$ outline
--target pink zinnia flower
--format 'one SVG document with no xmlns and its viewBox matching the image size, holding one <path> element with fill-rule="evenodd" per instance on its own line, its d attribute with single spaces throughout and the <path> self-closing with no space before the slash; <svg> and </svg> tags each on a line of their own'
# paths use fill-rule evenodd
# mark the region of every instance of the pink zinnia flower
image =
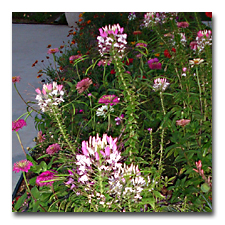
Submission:
<svg viewBox="0 0 225 225">
<path fill-rule="evenodd" d="M 150 59 L 148 62 L 149 68 L 152 69 L 161 69 L 162 68 L 162 64 L 160 63 L 159 62 L 158 58 L 153 58 L 155 59 Z"/>
<path fill-rule="evenodd" d="M 21 77 L 19 76 L 15 76 L 13 77 L 12 78 L 12 82 L 14 83 L 18 82 L 19 83 L 21 79 Z"/>
<path fill-rule="evenodd" d="M 23 126 L 27 126 L 26 122 L 24 121 L 26 120 L 20 119 L 19 120 L 13 121 L 12 124 L 12 131 L 16 131 L 17 133 L 18 130 L 23 128 Z"/>
<path fill-rule="evenodd" d="M 60 152 L 58 151 L 62 149 L 61 148 L 60 145 L 56 143 L 57 144 L 53 144 L 49 146 L 46 150 L 46 153 L 50 155 L 54 154 L 55 153 Z"/>
<path fill-rule="evenodd" d="M 189 123 L 190 123 L 190 120 L 184 119 L 180 119 L 182 120 L 177 120 L 176 123 L 177 125 L 182 126 L 183 126 L 183 127 Z"/>
<path fill-rule="evenodd" d="M 147 44 L 143 43 L 138 43 L 137 42 L 136 47 L 147 47 Z"/>
<path fill-rule="evenodd" d="M 53 171 L 46 171 L 42 173 L 37 177 L 36 182 L 36 184 L 39 186 L 49 186 L 47 185 L 53 186 L 51 185 L 55 182 L 53 181 L 49 181 L 47 180 L 51 180 L 55 178 L 55 176 L 54 176 L 56 171 L 52 172 Z M 47 182 L 44 182 L 45 181 Z"/>
<path fill-rule="evenodd" d="M 177 22 L 177 26 L 180 28 L 187 28 L 189 25 L 189 23 L 187 22 Z"/>
<path fill-rule="evenodd" d="M 59 50 L 58 48 L 52 48 L 54 49 L 49 49 L 47 53 L 48 54 L 54 54 L 60 51 Z"/>
<path fill-rule="evenodd" d="M 120 99 L 115 95 L 104 95 L 103 97 L 99 99 L 98 103 L 102 103 L 106 105 L 108 105 L 110 103 L 111 106 L 116 104 L 120 102 L 119 101 Z"/>
<path fill-rule="evenodd" d="M 76 88 L 78 91 L 78 93 L 81 93 L 88 89 L 91 84 L 92 84 L 92 80 L 88 78 L 84 79 L 77 83 Z"/>
<path fill-rule="evenodd" d="M 80 55 L 73 55 L 69 57 L 69 60 L 72 61 L 76 59 L 82 58 L 82 56 Z"/>
<path fill-rule="evenodd" d="M 33 166 L 32 162 L 29 161 L 25 159 L 26 160 L 22 160 L 18 162 L 14 163 L 13 170 L 16 174 L 17 173 L 21 171 L 24 172 L 28 172 L 28 170 L 29 170 L 31 166 Z"/>
</svg>

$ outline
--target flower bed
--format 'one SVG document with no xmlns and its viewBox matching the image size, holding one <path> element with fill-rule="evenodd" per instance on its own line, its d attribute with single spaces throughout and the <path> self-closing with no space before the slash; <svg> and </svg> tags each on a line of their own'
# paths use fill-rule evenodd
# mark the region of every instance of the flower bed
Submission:
<svg viewBox="0 0 225 225">
<path fill-rule="evenodd" d="M 175 211 L 182 212 L 212 212 L 212 64 L 212 30 L 206 30 L 204 25 L 199 22 L 198 13 L 150 13 L 88 13 L 80 14 L 77 24 L 78 28 L 71 29 L 69 33 L 72 37 L 68 45 L 53 48 L 49 45 L 47 60 L 54 60 L 48 66 L 44 63 L 36 77 L 44 82 L 43 86 L 35 88 L 38 108 L 27 103 L 29 109 L 25 121 L 21 119 L 26 113 L 13 122 L 13 128 L 19 139 L 19 130 L 26 124 L 26 119 L 33 110 L 38 112 L 34 123 L 39 132 L 36 138 L 36 146 L 30 150 L 29 156 L 24 150 L 27 160 L 14 165 L 15 172 L 22 171 L 26 188 L 19 198 L 13 200 L 13 211 L 44 212 L 167 212 Z M 13 81 L 15 88 L 20 79 L 14 76 Z M 37 67 L 40 63 L 36 62 L 32 66 Z"/>
</svg>

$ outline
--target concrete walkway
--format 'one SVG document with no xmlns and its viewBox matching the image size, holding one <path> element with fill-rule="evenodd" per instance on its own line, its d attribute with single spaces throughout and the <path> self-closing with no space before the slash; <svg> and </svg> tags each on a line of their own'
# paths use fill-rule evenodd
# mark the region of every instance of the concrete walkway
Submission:
<svg viewBox="0 0 225 225">
<path fill-rule="evenodd" d="M 17 85 L 18 90 L 26 101 L 35 101 L 35 88 L 42 86 L 41 82 L 42 78 L 37 79 L 37 72 L 42 66 L 41 59 L 48 65 L 46 58 L 48 49 L 47 47 L 50 43 L 52 48 L 57 48 L 64 44 L 63 41 L 67 44 L 71 37 L 67 37 L 68 32 L 71 28 L 65 25 L 41 25 L 19 24 L 12 24 L 12 76 L 21 76 L 21 81 Z M 30 116 L 27 120 L 27 126 L 20 130 L 19 133 L 22 143 L 25 149 L 28 147 L 32 147 L 36 144 L 32 141 L 37 135 L 37 131 L 34 126 L 34 121 Z M 13 84 L 12 89 L 12 119 L 13 121 L 26 112 L 26 106 L 17 93 Z M 26 158 L 21 148 L 15 132 L 12 132 L 12 166 L 16 162 Z M 20 173 L 16 173 L 12 172 L 12 191 L 13 191 L 20 177 Z M 37 59 L 39 63 L 34 67 L 31 66 Z M 35 116 L 34 112 L 31 116 Z M 52 58 L 50 54 L 50 58 Z"/>
</svg>

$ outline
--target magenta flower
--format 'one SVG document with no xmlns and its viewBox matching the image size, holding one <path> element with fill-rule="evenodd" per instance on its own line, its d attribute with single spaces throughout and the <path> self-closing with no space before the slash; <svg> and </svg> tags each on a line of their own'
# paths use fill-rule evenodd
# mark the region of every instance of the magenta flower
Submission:
<svg viewBox="0 0 225 225">
<path fill-rule="evenodd" d="M 92 80 L 88 78 L 86 78 L 77 83 L 76 88 L 79 94 L 80 93 L 81 93 L 88 89 L 91 84 L 92 84 Z"/>
<path fill-rule="evenodd" d="M 47 180 L 52 180 L 57 177 L 53 176 L 55 175 L 56 171 L 46 171 L 42 173 L 37 177 L 36 182 L 36 184 L 39 186 L 48 186 L 49 184 L 51 187 L 54 182 L 55 181 L 49 181 Z M 47 182 L 44 182 L 45 181 Z"/>
<path fill-rule="evenodd" d="M 69 57 L 69 60 L 72 61 L 80 58 L 81 60 L 82 58 L 82 56 L 80 55 L 73 55 Z"/>
<path fill-rule="evenodd" d="M 138 43 L 137 42 L 136 47 L 147 47 L 147 44 L 143 43 Z"/>
<path fill-rule="evenodd" d="M 150 59 L 148 62 L 149 68 L 152 69 L 161 69 L 162 68 L 162 64 L 160 63 L 159 62 L 158 58 L 153 58 L 155 59 Z"/>
<path fill-rule="evenodd" d="M 106 105 L 108 105 L 110 103 L 111 106 L 116 104 L 120 102 L 119 101 L 120 99 L 115 95 L 104 95 L 103 97 L 99 99 L 98 103 L 102 103 Z"/>
<path fill-rule="evenodd" d="M 54 54 L 60 51 L 59 50 L 58 48 L 52 48 L 54 49 L 49 49 L 47 53 L 48 54 Z"/>
<path fill-rule="evenodd" d="M 29 161 L 25 159 L 26 160 L 22 160 L 18 162 L 14 163 L 13 170 L 16 174 L 17 173 L 21 171 L 24 172 L 28 172 L 28 170 L 29 170 L 31 166 L 33 166 L 32 162 Z"/>
<path fill-rule="evenodd" d="M 185 28 L 189 27 L 189 23 L 187 22 L 177 22 L 177 26 L 180 28 Z"/>
<path fill-rule="evenodd" d="M 14 83 L 18 82 L 19 83 L 21 79 L 21 77 L 19 76 L 13 76 L 12 79 L 13 84 Z"/>
<path fill-rule="evenodd" d="M 16 132 L 20 129 L 21 129 L 25 126 L 27 126 L 26 121 L 22 119 L 18 119 L 20 120 L 13 121 L 12 124 L 12 131 L 16 131 Z"/>
<path fill-rule="evenodd" d="M 49 146 L 46 150 L 46 153 L 50 155 L 51 155 L 60 151 L 61 149 L 60 145 L 56 143 L 57 144 L 53 144 Z"/>
</svg>

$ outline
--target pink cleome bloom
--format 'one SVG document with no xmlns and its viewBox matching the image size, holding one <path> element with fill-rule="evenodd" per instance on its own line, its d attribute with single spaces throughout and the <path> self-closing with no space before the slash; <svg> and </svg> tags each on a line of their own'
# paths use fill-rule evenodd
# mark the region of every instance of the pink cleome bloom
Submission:
<svg viewBox="0 0 225 225">
<path fill-rule="evenodd" d="M 51 155 L 60 151 L 61 149 L 60 145 L 56 143 L 57 144 L 53 144 L 49 146 L 46 150 L 46 153 L 50 155 Z"/>
<path fill-rule="evenodd" d="M 47 53 L 48 54 L 54 54 L 60 51 L 59 50 L 58 48 L 52 48 L 54 49 L 49 49 Z"/>
<path fill-rule="evenodd" d="M 185 28 L 189 27 L 189 23 L 187 22 L 177 22 L 177 26 L 180 28 Z"/>
<path fill-rule="evenodd" d="M 78 93 L 81 93 L 88 89 L 91 84 L 92 84 L 92 80 L 88 78 L 86 78 L 77 83 L 76 88 L 78 91 Z"/>
<path fill-rule="evenodd" d="M 13 170 L 16 174 L 17 173 L 21 171 L 24 172 L 28 172 L 28 170 L 29 170 L 31 166 L 33 166 L 32 162 L 29 161 L 25 159 L 26 160 L 22 160 L 18 162 L 14 163 Z"/>
<path fill-rule="evenodd" d="M 22 119 L 18 119 L 20 120 L 13 121 L 12 124 L 12 131 L 16 131 L 16 132 L 20 129 L 21 129 L 25 126 L 27 126 L 26 121 Z"/>
<path fill-rule="evenodd" d="M 20 82 L 21 78 L 20 76 L 15 76 L 13 77 L 12 78 L 12 82 L 15 83 L 17 82 L 18 84 Z"/>
<path fill-rule="evenodd" d="M 39 131 L 37 135 L 37 138 L 38 142 L 42 143 L 43 142 L 44 142 L 46 138 L 44 136 L 46 135 L 43 134 L 42 136 L 42 131 Z"/>
<path fill-rule="evenodd" d="M 111 106 L 116 104 L 120 102 L 119 101 L 120 99 L 115 95 L 104 95 L 103 97 L 99 99 L 98 103 L 102 103 L 106 105 L 108 105 L 110 103 Z"/>
<path fill-rule="evenodd" d="M 183 127 L 189 123 L 190 123 L 190 120 L 186 119 L 180 119 L 182 120 L 177 120 L 176 123 L 177 125 L 182 126 L 183 126 Z"/>
<path fill-rule="evenodd" d="M 165 91 L 166 89 L 170 84 L 165 78 L 158 78 L 154 80 L 153 90 L 156 91 Z"/>
<path fill-rule="evenodd" d="M 54 182 L 55 181 L 49 181 L 47 180 L 51 180 L 57 177 L 53 176 L 55 175 L 56 171 L 46 171 L 42 173 L 37 177 L 36 182 L 36 184 L 39 186 L 48 186 L 49 184 L 51 187 Z M 45 181 L 47 182 L 44 182 Z"/>
</svg>

